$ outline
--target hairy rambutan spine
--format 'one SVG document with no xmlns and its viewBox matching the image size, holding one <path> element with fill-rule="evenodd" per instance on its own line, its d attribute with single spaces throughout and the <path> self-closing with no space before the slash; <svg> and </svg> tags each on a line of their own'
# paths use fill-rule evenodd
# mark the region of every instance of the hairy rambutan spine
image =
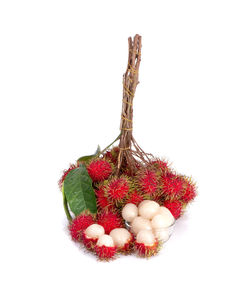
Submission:
<svg viewBox="0 0 250 299">
<path fill-rule="evenodd" d="M 190 179 L 192 178 L 186 178 L 185 176 L 183 186 L 183 192 L 181 198 L 182 201 L 187 204 L 195 198 L 197 194 L 195 183 Z"/>
<path fill-rule="evenodd" d="M 154 244 L 150 246 L 146 245 L 142 243 L 135 242 L 135 248 L 139 256 L 148 258 L 149 257 L 156 255 L 159 251 L 160 248 L 158 240 L 156 240 Z"/>
<path fill-rule="evenodd" d="M 112 208 L 112 203 L 109 201 L 107 196 L 106 195 L 106 186 L 102 185 L 104 186 L 100 186 L 99 189 L 95 190 L 96 197 L 97 207 L 102 210 L 111 210 Z"/>
<path fill-rule="evenodd" d="M 82 234 L 82 242 L 88 250 L 92 251 L 94 250 L 98 239 L 96 239 L 88 238 L 84 232 Z"/>
<path fill-rule="evenodd" d="M 155 171 L 147 169 L 142 170 L 144 171 L 139 171 L 137 178 L 138 185 L 142 192 L 146 195 L 152 196 L 157 190 L 158 186 L 158 182 L 157 177 Z"/>
<path fill-rule="evenodd" d="M 172 214 L 176 220 L 177 219 L 181 216 L 183 206 L 182 202 L 178 201 L 180 200 L 175 200 L 169 201 L 171 200 L 167 200 L 164 202 L 164 206 L 169 209 Z"/>
<path fill-rule="evenodd" d="M 92 215 L 82 213 L 84 214 L 81 214 L 72 220 L 71 224 L 69 225 L 69 229 L 72 239 L 76 241 L 81 241 L 82 239 L 83 231 L 90 225 L 94 223 L 94 220 Z"/>
<path fill-rule="evenodd" d="M 111 163 L 110 163 L 104 159 L 94 159 L 88 164 L 87 169 L 89 175 L 93 181 L 94 182 L 98 182 L 102 181 L 106 179 L 111 175 L 113 167 Z"/>
<path fill-rule="evenodd" d="M 96 254 L 100 260 L 107 260 L 107 261 L 113 258 L 114 258 L 114 257 L 116 253 L 116 247 L 108 247 L 104 245 L 102 246 L 95 246 L 94 249 Z"/>
<path fill-rule="evenodd" d="M 104 229 L 106 234 L 108 234 L 114 229 L 123 227 L 123 222 L 120 216 L 117 214 L 113 212 L 109 211 L 103 211 L 97 215 L 97 223 L 102 226 L 103 226 Z"/>
<path fill-rule="evenodd" d="M 120 178 L 114 178 L 109 182 L 108 183 L 106 189 L 106 193 L 109 199 L 112 203 L 118 203 L 123 201 L 126 197 L 129 191 L 130 187 L 130 183 L 129 179 L 125 176 L 121 176 Z"/>
<path fill-rule="evenodd" d="M 130 192 L 127 197 L 126 203 L 132 203 L 138 206 L 144 199 L 142 195 L 138 192 L 140 191 L 135 190 L 131 192 Z"/>
<path fill-rule="evenodd" d="M 167 173 L 169 174 L 162 175 L 160 180 L 162 193 L 163 195 L 168 197 L 168 199 L 173 199 L 177 198 L 182 195 L 183 191 L 183 179 L 179 176 L 176 175 L 172 173 Z"/>
</svg>

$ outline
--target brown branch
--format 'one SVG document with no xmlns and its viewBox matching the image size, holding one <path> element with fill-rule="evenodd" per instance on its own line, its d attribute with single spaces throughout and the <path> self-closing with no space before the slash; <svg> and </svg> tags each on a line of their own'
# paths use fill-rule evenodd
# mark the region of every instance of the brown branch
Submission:
<svg viewBox="0 0 250 299">
<path fill-rule="evenodd" d="M 128 40 L 128 51 L 129 49 L 128 58 L 128 63 L 126 71 L 123 77 L 123 98 L 121 120 L 120 127 L 121 133 L 119 147 L 120 148 L 118 158 L 117 175 L 124 164 L 132 171 L 130 172 L 135 173 L 138 162 L 136 161 L 140 160 L 145 163 L 149 161 L 149 157 L 138 145 L 134 139 L 132 134 L 133 128 L 133 101 L 136 89 L 139 82 L 138 80 L 139 70 L 141 58 L 141 36 L 137 35 L 136 34 L 133 41 L 131 37 Z M 132 145 L 135 148 L 132 151 Z"/>
</svg>

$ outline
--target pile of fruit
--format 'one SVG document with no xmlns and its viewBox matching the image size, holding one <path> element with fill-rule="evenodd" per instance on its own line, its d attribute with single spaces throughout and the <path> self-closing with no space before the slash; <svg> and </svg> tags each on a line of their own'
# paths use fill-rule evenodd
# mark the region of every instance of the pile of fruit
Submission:
<svg viewBox="0 0 250 299">
<path fill-rule="evenodd" d="M 97 255 L 99 259 L 108 260 L 115 257 L 118 253 L 129 254 L 135 253 L 140 256 L 149 257 L 156 254 L 160 249 L 162 243 L 168 240 L 172 226 L 177 218 L 182 215 L 188 203 L 192 201 L 196 195 L 195 185 L 190 178 L 178 174 L 171 169 L 167 162 L 157 159 L 153 159 L 146 165 L 138 161 L 136 173 L 131 174 L 129 168 L 123 167 L 119 176 L 114 173 L 117 168 L 119 150 L 118 146 L 102 153 L 98 152 L 92 156 L 86 156 L 81 158 L 65 172 L 60 180 L 59 184 L 64 196 L 64 207 L 68 218 L 70 222 L 69 229 L 72 239 L 83 244 L 86 249 Z M 72 211 L 75 216 L 72 220 Z"/>
<path fill-rule="evenodd" d="M 119 136 L 108 146 L 102 151 L 98 148 L 95 154 L 79 158 L 75 164 L 71 165 L 69 169 L 65 171 L 59 183 L 63 196 L 64 209 L 69 222 L 69 229 L 72 239 L 84 245 L 86 249 L 96 254 L 99 259 L 106 260 L 113 259 L 118 253 L 129 254 L 134 252 L 143 257 L 150 257 L 158 252 L 162 243 L 168 240 L 174 223 L 183 213 L 187 205 L 193 200 L 196 195 L 195 185 L 190 178 L 179 174 L 172 170 L 166 161 L 154 158 L 153 155 L 145 153 L 137 143 L 133 135 L 133 105 L 136 88 L 139 83 L 138 77 L 141 58 L 141 36 L 136 34 L 134 38 L 129 37 L 128 42 L 129 49 L 127 69 L 123 76 L 122 110 Z M 118 140 L 120 146 L 110 148 Z"/>
</svg>

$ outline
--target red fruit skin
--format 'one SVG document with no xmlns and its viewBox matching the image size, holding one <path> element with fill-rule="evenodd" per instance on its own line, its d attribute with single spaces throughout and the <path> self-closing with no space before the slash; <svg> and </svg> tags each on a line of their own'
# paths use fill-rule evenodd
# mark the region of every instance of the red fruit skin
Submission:
<svg viewBox="0 0 250 299">
<path fill-rule="evenodd" d="M 94 223 L 94 221 L 92 215 L 88 215 L 82 214 L 72 220 L 71 224 L 69 225 L 69 229 L 72 239 L 76 241 L 81 241 L 83 232 L 87 227 Z"/>
<path fill-rule="evenodd" d="M 117 250 L 119 253 L 128 254 L 132 252 L 133 250 L 134 252 L 134 242 L 135 240 L 133 235 L 131 233 L 131 238 L 122 248 L 118 248 Z"/>
<path fill-rule="evenodd" d="M 122 221 L 121 217 L 116 214 L 116 213 L 109 211 L 102 211 L 98 216 L 97 224 L 98 222 L 98 224 L 103 226 L 106 234 L 108 234 L 114 229 L 123 227 Z"/>
<path fill-rule="evenodd" d="M 143 172 L 138 175 L 138 184 L 140 188 L 145 195 L 153 195 L 157 190 L 158 186 L 158 182 L 157 177 L 155 172 L 151 170 L 145 169 Z"/>
<path fill-rule="evenodd" d="M 173 215 L 175 219 L 177 219 L 181 216 L 182 210 L 182 204 L 179 200 L 175 200 L 171 201 L 166 200 L 164 203 L 164 206 L 169 209 L 172 214 Z"/>
<path fill-rule="evenodd" d="M 112 165 L 108 162 L 107 161 L 102 159 L 97 159 L 99 160 L 95 160 L 91 161 L 87 167 L 87 170 L 89 175 L 93 181 L 94 182 L 98 182 L 102 181 L 106 179 L 111 175 L 112 171 Z"/>
<path fill-rule="evenodd" d="M 77 166 L 73 164 L 72 163 L 68 169 L 63 171 L 63 174 L 58 183 L 60 189 L 62 189 L 62 186 L 65 179 L 69 172 L 74 169 L 78 167 Z"/>
<path fill-rule="evenodd" d="M 161 187 L 163 195 L 167 196 L 170 198 L 175 198 L 181 195 L 183 191 L 183 179 L 180 177 L 171 173 L 170 173 L 163 175 L 161 178 Z"/>
<path fill-rule="evenodd" d="M 117 161 L 119 153 L 119 147 L 113 147 L 111 151 L 107 151 L 104 155 L 104 158 L 110 161 L 115 165 L 117 164 Z"/>
<path fill-rule="evenodd" d="M 142 243 L 135 242 L 135 248 L 139 256 L 148 258 L 149 257 L 156 255 L 159 251 L 159 243 L 157 239 L 154 244 L 151 246 L 147 246 Z"/>
<path fill-rule="evenodd" d="M 138 206 L 144 199 L 142 195 L 140 194 L 139 193 L 139 192 L 135 190 L 136 191 L 134 191 L 129 194 L 128 193 L 128 197 L 126 203 L 132 203 Z"/>
<path fill-rule="evenodd" d="M 159 170 L 161 170 L 159 171 L 163 174 L 167 174 L 166 173 L 170 172 L 170 170 L 168 166 L 168 162 L 163 161 L 159 159 L 158 159 L 151 161 L 150 164 L 156 171 Z"/>
<path fill-rule="evenodd" d="M 103 186 L 101 187 L 97 190 L 95 192 L 96 196 L 96 200 L 98 208 L 100 208 L 102 210 L 109 210 L 113 207 L 112 206 L 110 202 L 107 197 L 105 192 L 106 188 L 107 187 Z"/>
<path fill-rule="evenodd" d="M 117 179 L 113 179 L 107 186 L 107 194 L 110 201 L 116 203 L 121 201 L 125 198 L 128 193 L 129 189 L 129 183 L 127 179 L 123 177 L 121 177 Z"/>
<path fill-rule="evenodd" d="M 88 238 L 85 233 L 86 232 L 83 232 L 82 237 L 82 242 L 88 250 L 93 251 L 95 248 L 97 241 L 97 239 Z"/>
<path fill-rule="evenodd" d="M 116 252 L 116 247 L 109 247 L 102 245 L 104 246 L 98 246 L 96 245 L 94 249 L 96 254 L 100 260 L 107 260 L 111 259 L 115 256 Z"/>
<path fill-rule="evenodd" d="M 196 195 L 196 190 L 195 186 L 192 182 L 188 182 L 186 181 L 184 185 L 184 191 L 182 196 L 181 199 L 184 203 L 188 203 L 194 199 Z"/>
</svg>

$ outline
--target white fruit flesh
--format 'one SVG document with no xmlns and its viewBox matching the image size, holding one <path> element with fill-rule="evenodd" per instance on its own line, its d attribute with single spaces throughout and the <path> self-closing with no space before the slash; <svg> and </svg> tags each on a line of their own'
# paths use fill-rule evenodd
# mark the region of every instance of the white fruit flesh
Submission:
<svg viewBox="0 0 250 299">
<path fill-rule="evenodd" d="M 152 231 L 148 230 L 142 230 L 137 234 L 136 241 L 139 243 L 141 243 L 145 245 L 146 246 L 150 246 L 154 245 L 156 240 L 155 241 L 155 237 Z"/>
<path fill-rule="evenodd" d="M 91 225 L 85 230 L 85 234 L 87 238 L 93 239 L 97 239 L 101 236 L 105 234 L 104 228 L 101 225 L 97 224 L 93 224 Z"/>
<path fill-rule="evenodd" d="M 114 242 L 111 236 L 105 234 L 101 236 L 100 236 L 97 242 L 97 246 L 99 246 L 114 247 Z"/>
<path fill-rule="evenodd" d="M 134 221 L 133 220 L 134 218 L 138 216 L 138 209 L 136 205 L 131 203 L 127 203 L 129 204 L 126 204 L 122 210 L 122 215 L 123 219 L 127 221 L 128 222 Z"/>
<path fill-rule="evenodd" d="M 110 233 L 110 237 L 111 236 L 114 242 L 115 246 L 117 246 L 119 248 L 125 247 L 123 246 L 130 241 L 132 237 L 130 232 L 124 228 L 115 228 L 117 229 L 113 229 Z"/>
<path fill-rule="evenodd" d="M 157 239 L 162 242 L 166 242 L 169 238 L 170 236 L 168 228 L 162 228 L 160 229 L 154 229 L 154 234 Z"/>
<path fill-rule="evenodd" d="M 138 208 L 142 207 L 145 203 L 150 202 L 152 201 L 150 200 L 144 200 L 139 204 Z"/>
<path fill-rule="evenodd" d="M 144 218 L 148 219 L 152 219 L 158 212 L 159 208 L 160 207 L 158 203 L 152 200 L 143 204 L 139 209 L 139 215 L 143 217 Z"/>
<path fill-rule="evenodd" d="M 165 207 L 160 207 L 158 213 L 156 214 L 160 214 L 165 216 L 168 222 L 168 225 L 166 226 L 171 226 L 175 221 L 175 219 L 171 212 L 170 211 L 170 210 Z"/>
<path fill-rule="evenodd" d="M 152 228 L 158 229 L 159 228 L 165 228 L 169 226 L 169 222 L 167 217 L 166 216 L 161 214 L 158 214 L 154 216 L 151 222 Z"/>
<path fill-rule="evenodd" d="M 140 232 L 138 231 L 145 230 L 152 230 L 151 222 L 149 220 L 139 216 L 135 218 L 134 219 L 131 224 L 131 228 L 132 232 L 136 235 Z"/>
</svg>

